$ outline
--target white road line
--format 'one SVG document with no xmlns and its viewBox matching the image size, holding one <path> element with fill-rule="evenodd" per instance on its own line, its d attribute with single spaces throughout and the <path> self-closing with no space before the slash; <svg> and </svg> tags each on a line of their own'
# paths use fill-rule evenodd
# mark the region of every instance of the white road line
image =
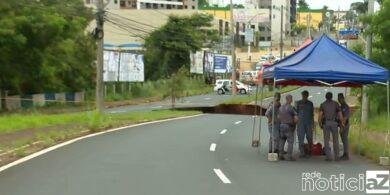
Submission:
<svg viewBox="0 0 390 195">
<path fill-rule="evenodd" d="M 210 97 L 206 97 L 206 98 L 203 99 L 205 100 L 211 100 L 211 98 Z"/>
<path fill-rule="evenodd" d="M 227 131 L 227 129 L 223 129 L 220 133 L 221 134 L 225 134 Z"/>
<path fill-rule="evenodd" d="M 224 174 L 220 169 L 213 169 L 215 173 L 223 183 L 228 184 L 232 183 L 231 182 Z"/>
<path fill-rule="evenodd" d="M 328 91 L 327 87 L 326 89 L 325 87 L 324 91 Z"/>
<path fill-rule="evenodd" d="M 217 144 L 213 143 L 211 144 L 209 149 L 211 150 L 209 151 L 215 151 L 216 147 L 216 145 Z"/>
<path fill-rule="evenodd" d="M 238 121 L 233 124 L 239 125 L 238 124 L 242 123 L 242 121 Z"/>
<path fill-rule="evenodd" d="M 116 113 L 123 113 L 127 111 L 119 110 L 117 111 L 110 111 L 109 113 L 115 114 Z"/>
<path fill-rule="evenodd" d="M 310 95 L 308 98 L 312 98 L 313 96 Z"/>
<path fill-rule="evenodd" d="M 322 92 L 317 92 L 318 95 L 322 94 L 320 93 Z"/>
<path fill-rule="evenodd" d="M 162 108 L 164 106 L 154 106 L 150 108 L 154 109 L 157 108 Z"/>
</svg>

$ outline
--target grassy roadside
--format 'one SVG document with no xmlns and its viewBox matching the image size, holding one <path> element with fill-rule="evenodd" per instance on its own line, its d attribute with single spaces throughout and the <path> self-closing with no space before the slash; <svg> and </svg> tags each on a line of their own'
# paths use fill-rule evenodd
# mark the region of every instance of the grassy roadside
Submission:
<svg viewBox="0 0 390 195">
<path fill-rule="evenodd" d="M 379 157 L 383 155 L 383 152 L 386 146 L 385 140 L 387 131 L 387 126 L 386 114 L 383 114 L 370 118 L 365 128 L 362 128 L 361 134 L 359 136 L 360 126 L 360 120 L 358 120 L 360 116 L 360 112 L 356 112 L 352 119 L 353 120 L 350 131 L 350 142 L 351 148 L 355 153 L 366 157 L 379 163 Z M 390 157 L 389 148 L 386 156 Z"/>
<path fill-rule="evenodd" d="M 233 97 L 223 102 L 222 104 L 245 104 L 250 103 L 254 101 L 255 101 L 256 94 L 255 93 L 250 95 L 245 96 L 241 96 Z M 294 86 L 286 86 L 288 87 L 284 87 L 279 90 L 280 93 L 284 93 L 298 89 L 300 87 Z M 273 91 L 271 92 L 266 92 L 262 95 L 264 95 L 264 98 L 272 97 L 274 93 Z M 258 94 L 258 98 L 260 101 L 260 94 Z"/>
<path fill-rule="evenodd" d="M 106 129 L 145 122 L 200 114 L 198 111 L 181 111 L 160 110 L 156 111 L 148 111 L 114 114 L 101 115 L 93 112 L 86 112 L 62 114 L 41 114 L 25 115 L 17 114 L 9 116 L 0 116 L 0 165 L 9 163 L 19 158 L 42 149 L 70 139 L 95 132 L 98 132 Z M 7 138 L 12 138 L 12 140 L 7 140 Z"/>
</svg>

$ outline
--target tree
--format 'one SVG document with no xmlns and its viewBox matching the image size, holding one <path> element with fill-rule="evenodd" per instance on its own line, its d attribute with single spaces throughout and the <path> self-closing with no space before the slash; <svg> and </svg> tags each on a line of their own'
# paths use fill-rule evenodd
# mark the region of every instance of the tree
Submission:
<svg viewBox="0 0 390 195">
<path fill-rule="evenodd" d="M 367 12 L 368 8 L 368 0 L 364 0 L 364 2 L 356 2 L 352 3 L 350 7 L 351 7 L 350 9 L 355 11 L 359 14 L 363 14 Z"/>
<path fill-rule="evenodd" d="M 369 32 L 373 33 L 374 37 L 373 51 L 371 60 L 389 69 L 390 69 L 390 30 L 389 32 L 390 26 L 390 0 L 383 0 L 381 5 L 381 9 L 377 13 L 370 17 L 364 18 L 363 23 L 370 24 L 370 28 Z M 369 89 L 370 103 L 372 110 L 376 113 L 380 113 L 386 110 L 386 102 L 386 93 L 382 93 L 387 90 L 382 86 L 376 86 Z"/>
<path fill-rule="evenodd" d="M 307 4 L 306 0 L 299 0 L 298 3 L 299 10 L 309 10 L 310 9 L 308 3 Z"/>
<path fill-rule="evenodd" d="M 175 73 L 183 66 L 189 69 L 190 65 L 190 52 L 194 52 L 201 49 L 206 44 L 218 40 L 218 34 L 216 30 L 211 29 L 213 18 L 211 15 L 201 14 L 193 14 L 195 15 L 182 17 L 176 16 L 170 16 L 167 23 L 160 28 L 152 32 L 145 40 L 145 71 L 146 79 L 153 80 L 161 78 L 166 78 Z"/>
<path fill-rule="evenodd" d="M 0 88 L 3 95 L 5 90 L 19 94 L 28 94 L 46 92 L 75 91 L 91 87 L 94 70 L 92 64 L 95 57 L 94 50 L 95 44 L 91 37 L 84 32 L 93 16 L 91 10 L 87 9 L 81 0 L 42 0 L 38 1 L 24 0 L 15 1 L 13 0 L 1 0 L 0 5 L 0 52 L 2 56 L 0 59 L 1 68 L 0 75 Z"/>
</svg>

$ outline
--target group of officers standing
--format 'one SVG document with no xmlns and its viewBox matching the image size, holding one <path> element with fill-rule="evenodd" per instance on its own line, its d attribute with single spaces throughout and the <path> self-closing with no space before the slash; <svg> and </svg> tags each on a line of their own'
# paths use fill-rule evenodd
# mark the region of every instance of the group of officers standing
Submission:
<svg viewBox="0 0 390 195">
<path fill-rule="evenodd" d="M 281 97 L 280 93 L 275 93 L 274 100 L 269 106 L 265 114 L 268 119 L 268 124 L 270 136 L 269 143 L 269 153 L 278 153 L 279 159 L 284 160 L 295 161 L 293 154 L 293 146 L 295 138 L 295 129 L 297 133 L 299 145 L 300 158 L 307 158 L 311 157 L 311 150 L 313 146 L 313 132 L 315 128 L 314 117 L 314 107 L 312 102 L 308 98 L 310 93 L 306 90 L 301 92 L 302 99 L 296 102 L 294 107 L 292 105 L 293 99 L 291 95 L 286 95 L 286 102 L 282 106 L 280 101 Z M 326 99 L 320 106 L 318 117 L 318 124 L 323 131 L 324 139 L 324 151 L 326 155 L 326 161 L 330 161 L 349 160 L 349 146 L 348 142 L 349 124 L 350 111 L 348 106 L 342 93 L 338 93 L 338 102 L 332 100 L 333 96 L 332 92 L 327 92 L 325 96 Z M 339 157 L 339 133 L 343 144 L 343 155 Z M 330 145 L 330 136 L 332 136 L 333 146 L 333 154 L 332 156 Z M 308 143 L 307 146 L 308 150 L 305 150 L 305 137 Z M 287 151 L 283 150 L 287 141 Z"/>
</svg>

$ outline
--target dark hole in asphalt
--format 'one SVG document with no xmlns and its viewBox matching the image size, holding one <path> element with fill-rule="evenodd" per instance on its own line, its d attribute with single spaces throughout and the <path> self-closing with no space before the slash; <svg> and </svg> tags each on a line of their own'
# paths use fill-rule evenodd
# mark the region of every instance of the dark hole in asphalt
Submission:
<svg viewBox="0 0 390 195">
<path fill-rule="evenodd" d="M 174 108 L 174 110 L 195 110 L 200 111 L 204 113 L 221 114 L 229 114 L 250 115 L 259 115 L 264 116 L 266 109 L 257 105 L 252 105 L 232 104 L 222 104 L 217 106 L 211 107 L 192 107 L 178 108 Z"/>
</svg>

